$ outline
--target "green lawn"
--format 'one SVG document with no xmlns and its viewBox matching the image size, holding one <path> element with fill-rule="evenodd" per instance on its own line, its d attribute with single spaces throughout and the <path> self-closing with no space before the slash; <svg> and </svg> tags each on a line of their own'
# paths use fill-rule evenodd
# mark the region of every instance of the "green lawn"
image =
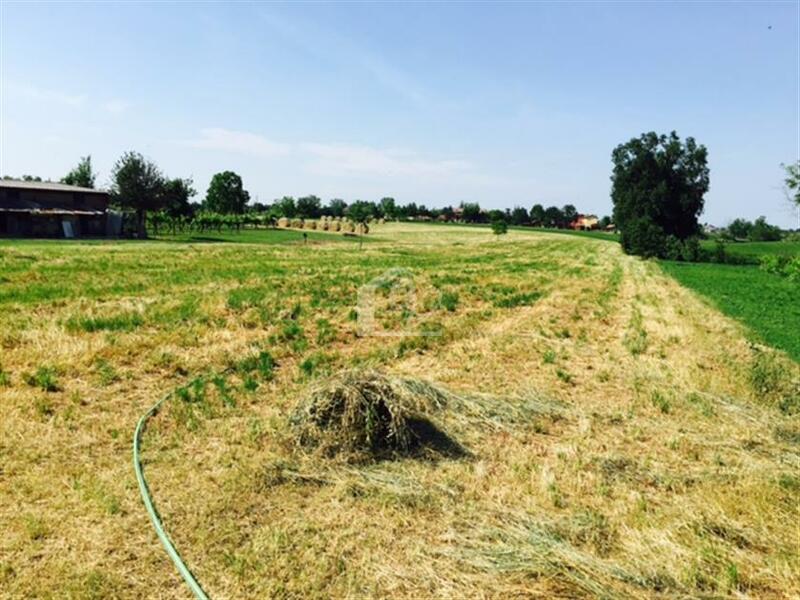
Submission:
<svg viewBox="0 0 800 600">
<path fill-rule="evenodd" d="M 593 231 L 577 231 L 569 229 L 561 229 L 537 227 L 526 226 L 510 225 L 508 231 L 536 232 L 552 234 L 559 234 L 593 238 L 608 241 L 619 242 L 619 234 L 595 230 Z M 465 223 L 429 221 L 431 222 L 406 222 L 410 224 L 417 224 L 421 226 L 435 225 L 436 226 L 464 228 L 462 227 L 482 228 L 489 229 L 490 223 Z"/>
<path fill-rule="evenodd" d="M 184 243 L 219 243 L 287 244 L 304 242 L 303 233 L 307 233 L 307 241 L 344 242 L 358 243 L 358 238 L 354 236 L 346 236 L 342 233 L 292 229 L 244 229 L 238 232 L 226 230 L 220 232 L 214 231 L 187 231 L 172 235 L 162 230 L 157 236 L 151 230 L 150 237 L 145 243 L 139 240 L 127 239 L 100 238 L 67 240 L 63 239 L 34 239 L 0 238 L 0 247 L 42 246 L 53 245 L 59 246 L 80 245 L 106 245 L 137 244 L 157 242 Z M 369 242 L 369 236 L 364 236 L 364 242 Z"/>
<path fill-rule="evenodd" d="M 755 264 L 759 262 L 760 257 L 769 254 L 791 256 L 800 254 L 800 242 L 774 241 L 776 242 L 733 242 L 725 244 L 725 250 L 727 255 L 738 258 L 743 258 Z M 713 252 L 716 242 L 713 240 L 703 240 L 702 247 L 707 250 Z"/>
<path fill-rule="evenodd" d="M 747 325 L 759 340 L 783 350 L 800 363 L 800 286 L 784 278 L 764 272 L 755 266 L 685 263 L 662 261 L 661 267 L 685 286 L 693 289 L 709 299 L 723 312 Z M 777 242 L 770 244 L 740 244 L 749 247 L 753 253 L 761 246 L 798 246 L 794 244 Z"/>
</svg>

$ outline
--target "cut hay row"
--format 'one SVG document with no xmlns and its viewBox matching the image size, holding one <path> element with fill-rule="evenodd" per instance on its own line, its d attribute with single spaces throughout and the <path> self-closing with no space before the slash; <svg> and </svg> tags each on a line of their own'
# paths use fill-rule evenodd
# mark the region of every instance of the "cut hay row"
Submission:
<svg viewBox="0 0 800 600">
<path fill-rule="evenodd" d="M 335 232 L 358 233 L 365 234 L 369 233 L 369 225 L 357 224 L 347 219 L 338 217 L 322 217 L 318 220 L 306 219 L 291 219 L 284 217 L 280 217 L 276 223 L 277 227 L 282 228 L 301 229 L 327 231 Z M 381 218 L 371 220 L 372 224 L 382 225 L 385 224 L 385 219 Z"/>
</svg>

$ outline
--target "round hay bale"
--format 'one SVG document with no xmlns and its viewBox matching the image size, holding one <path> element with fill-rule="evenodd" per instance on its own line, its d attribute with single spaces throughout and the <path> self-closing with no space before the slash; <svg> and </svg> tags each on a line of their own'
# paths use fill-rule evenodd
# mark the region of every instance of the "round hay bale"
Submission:
<svg viewBox="0 0 800 600">
<path fill-rule="evenodd" d="M 385 220 L 384 218 L 380 218 L 378 221 L 379 226 L 380 225 L 384 225 L 386 221 Z"/>
<path fill-rule="evenodd" d="M 278 219 L 277 223 L 278 227 L 284 228 L 288 228 L 289 226 L 289 219 L 285 217 L 282 217 Z"/>
<path fill-rule="evenodd" d="M 308 229 L 312 230 L 316 230 L 317 228 L 317 222 L 312 220 L 313 221 L 306 221 L 304 226 Z"/>
<path fill-rule="evenodd" d="M 341 223 L 338 221 L 334 221 L 330 223 L 329 228 L 330 231 L 336 232 L 340 231 L 341 227 Z"/>
<path fill-rule="evenodd" d="M 365 235 L 369 233 L 369 226 L 365 223 L 358 223 L 355 227 L 355 232 L 362 235 Z"/>
<path fill-rule="evenodd" d="M 319 225 L 319 229 L 325 231 L 329 230 L 330 225 L 328 221 L 326 219 L 325 221 L 321 221 Z"/>
<path fill-rule="evenodd" d="M 436 388 L 423 382 L 407 379 L 391 378 L 377 372 L 353 370 L 344 372 L 314 387 L 306 398 L 297 405 L 289 419 L 299 444 L 319 451 L 327 456 L 342 455 L 348 458 L 378 457 L 406 453 L 429 443 L 428 437 L 446 435 L 425 418 L 425 413 L 443 408 L 447 401 L 447 396 Z"/>
<path fill-rule="evenodd" d="M 355 231 L 355 227 L 353 223 L 354 222 L 347 220 L 349 221 L 343 221 L 341 230 L 344 232 L 349 232 L 351 233 Z"/>
<path fill-rule="evenodd" d="M 303 227 L 303 220 L 298 218 L 292 219 L 291 226 L 293 228 L 297 228 L 302 229 Z"/>
</svg>

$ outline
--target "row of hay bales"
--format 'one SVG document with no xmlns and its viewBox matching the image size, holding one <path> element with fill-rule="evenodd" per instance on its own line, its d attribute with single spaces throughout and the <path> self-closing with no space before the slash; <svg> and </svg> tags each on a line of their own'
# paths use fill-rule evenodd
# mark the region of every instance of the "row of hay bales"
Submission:
<svg viewBox="0 0 800 600">
<path fill-rule="evenodd" d="M 290 219 L 282 216 L 277 222 L 278 228 L 289 228 L 351 233 L 363 233 L 365 234 L 369 232 L 369 226 L 365 226 L 363 230 L 361 225 L 340 217 L 322 217 L 318 220 L 302 219 L 298 218 Z M 372 223 L 381 224 L 385 223 L 384 219 L 371 220 Z"/>
</svg>

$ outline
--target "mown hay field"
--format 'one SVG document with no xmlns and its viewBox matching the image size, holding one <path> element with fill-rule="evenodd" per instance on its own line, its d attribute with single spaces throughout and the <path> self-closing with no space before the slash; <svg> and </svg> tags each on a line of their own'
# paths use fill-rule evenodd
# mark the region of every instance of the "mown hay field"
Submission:
<svg viewBox="0 0 800 600">
<path fill-rule="evenodd" d="M 143 435 L 145 469 L 159 512 L 183 557 L 211 597 L 666 597 L 709 596 L 796 597 L 800 592 L 798 505 L 800 501 L 800 369 L 787 355 L 750 343 L 745 329 L 663 274 L 658 265 L 625 256 L 617 245 L 587 238 L 514 231 L 498 239 L 485 229 L 392 224 L 376 227 L 363 248 L 320 233 L 304 245 L 296 236 L 279 243 L 235 243 L 3 243 L 0 250 L 0 589 L 9 597 L 187 597 L 188 590 L 167 558 L 142 507 L 131 462 L 131 437 L 137 420 L 160 396 L 171 395 Z M 447 400 L 428 404 L 429 419 L 460 451 L 350 457 L 325 455 L 300 443 L 291 419 L 310 392 L 343 369 L 356 367 L 434 385 Z"/>
</svg>

